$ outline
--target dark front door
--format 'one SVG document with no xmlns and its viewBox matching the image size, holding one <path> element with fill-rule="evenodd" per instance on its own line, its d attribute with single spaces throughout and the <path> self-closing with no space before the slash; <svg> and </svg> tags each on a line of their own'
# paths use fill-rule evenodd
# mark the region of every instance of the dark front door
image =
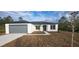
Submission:
<svg viewBox="0 0 79 59">
<path fill-rule="evenodd" d="M 46 27 L 48 26 L 44 25 L 43 26 L 43 31 L 46 31 Z"/>
</svg>

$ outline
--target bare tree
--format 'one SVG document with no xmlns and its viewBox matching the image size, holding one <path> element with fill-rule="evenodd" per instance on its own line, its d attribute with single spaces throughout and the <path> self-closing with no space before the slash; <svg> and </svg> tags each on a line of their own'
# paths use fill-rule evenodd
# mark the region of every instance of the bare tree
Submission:
<svg viewBox="0 0 79 59">
<path fill-rule="evenodd" d="M 76 17 L 78 13 L 78 11 L 72 11 L 74 12 L 70 12 L 71 18 L 70 16 L 70 21 L 72 29 L 72 36 L 71 47 L 73 47 L 74 35 L 75 27 L 75 23 Z"/>
</svg>

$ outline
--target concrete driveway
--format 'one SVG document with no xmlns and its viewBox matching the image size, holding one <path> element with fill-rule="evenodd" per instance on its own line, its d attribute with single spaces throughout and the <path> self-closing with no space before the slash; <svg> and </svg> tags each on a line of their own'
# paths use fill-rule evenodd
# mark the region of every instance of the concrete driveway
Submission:
<svg viewBox="0 0 79 59">
<path fill-rule="evenodd" d="M 14 40 L 26 34 L 22 33 L 19 33 L 17 34 L 13 34 L 1 35 L 0 38 L 0 46 L 4 45 L 5 44 Z"/>
</svg>

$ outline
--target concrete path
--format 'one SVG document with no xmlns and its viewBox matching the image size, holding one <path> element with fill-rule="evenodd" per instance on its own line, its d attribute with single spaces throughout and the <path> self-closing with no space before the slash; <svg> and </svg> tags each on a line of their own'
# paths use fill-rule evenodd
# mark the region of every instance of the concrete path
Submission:
<svg viewBox="0 0 79 59">
<path fill-rule="evenodd" d="M 49 35 L 51 34 L 46 31 L 45 32 L 44 30 L 45 34 Z"/>
<path fill-rule="evenodd" d="M 49 35 L 51 34 L 45 31 L 43 32 L 46 34 L 25 34 L 28 35 Z"/>
<path fill-rule="evenodd" d="M 1 35 L 0 38 L 0 46 L 4 45 L 5 44 L 14 40 L 26 34 L 22 33 L 24 34 L 20 33 L 18 34 L 13 34 Z"/>
</svg>

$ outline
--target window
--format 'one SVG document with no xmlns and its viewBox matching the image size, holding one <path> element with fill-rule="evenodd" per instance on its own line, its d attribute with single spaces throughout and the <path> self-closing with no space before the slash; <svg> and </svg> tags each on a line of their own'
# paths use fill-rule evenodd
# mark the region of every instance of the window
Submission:
<svg viewBox="0 0 79 59">
<path fill-rule="evenodd" d="M 53 25 L 53 29 L 55 29 L 55 25 Z"/>
<path fill-rule="evenodd" d="M 51 24 L 50 28 L 53 29 L 53 26 Z"/>
<path fill-rule="evenodd" d="M 36 30 L 40 30 L 40 25 L 36 25 Z"/>
<path fill-rule="evenodd" d="M 55 29 L 55 25 L 51 25 L 50 28 L 51 29 Z"/>
</svg>

